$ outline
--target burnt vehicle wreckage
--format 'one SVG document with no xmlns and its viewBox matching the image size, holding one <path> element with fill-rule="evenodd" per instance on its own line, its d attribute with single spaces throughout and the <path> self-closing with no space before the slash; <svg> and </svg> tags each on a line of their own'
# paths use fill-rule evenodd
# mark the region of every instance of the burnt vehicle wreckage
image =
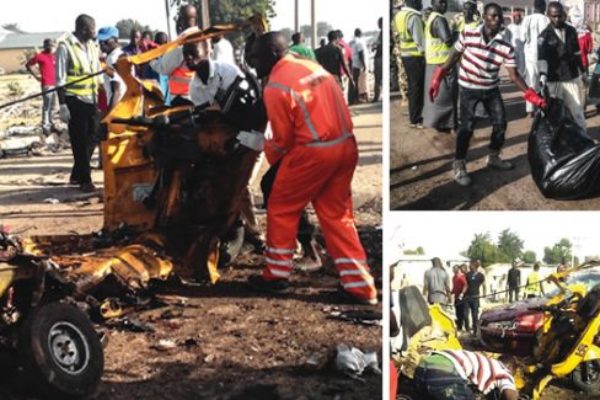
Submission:
<svg viewBox="0 0 600 400">
<path fill-rule="evenodd" d="M 218 107 L 183 105 L 166 107 L 162 94 L 154 82 L 141 80 L 132 75 L 132 65 L 144 64 L 186 44 L 204 41 L 216 35 L 250 28 L 256 35 L 268 29 L 262 17 L 257 15 L 238 24 L 218 25 L 188 33 L 165 45 L 141 54 L 119 59 L 115 68 L 127 85 L 127 92 L 104 120 L 108 128 L 108 135 L 102 143 L 104 182 L 104 226 L 101 232 L 82 235 L 39 236 L 20 239 L 0 230 L 0 355 L 7 354 L 2 360 L 24 373 L 29 385 L 47 398 L 77 398 L 91 394 L 97 386 L 103 373 L 103 352 L 101 340 L 89 319 L 100 321 L 122 315 L 125 309 L 146 302 L 154 281 L 165 281 L 177 276 L 179 282 L 196 281 L 216 283 L 219 278 L 217 267 L 235 257 L 243 239 L 243 227 L 238 223 L 245 192 L 259 153 L 250 143 L 260 142 L 267 122 L 262 102 L 260 84 L 249 74 L 238 80 L 226 91 L 217 95 Z"/>
</svg>

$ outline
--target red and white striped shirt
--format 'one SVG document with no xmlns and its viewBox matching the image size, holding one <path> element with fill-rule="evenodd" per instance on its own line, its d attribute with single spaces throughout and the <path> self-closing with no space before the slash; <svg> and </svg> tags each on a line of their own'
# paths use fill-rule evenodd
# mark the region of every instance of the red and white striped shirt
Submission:
<svg viewBox="0 0 600 400">
<path fill-rule="evenodd" d="M 458 40 L 455 45 L 455 49 L 462 54 L 460 63 L 459 80 L 459 85 L 465 88 L 472 89 L 482 89 L 484 90 L 496 88 L 499 82 L 499 70 L 502 63 L 507 67 L 516 67 L 514 47 L 511 45 L 507 35 L 507 30 L 503 29 L 492 39 L 487 44 L 484 39 L 483 33 L 484 25 L 478 27 L 473 29 L 467 29 L 460 35 Z"/>
<path fill-rule="evenodd" d="M 452 361 L 457 371 L 463 379 L 467 380 L 473 383 L 482 394 L 487 394 L 494 389 L 498 389 L 501 392 L 508 389 L 516 390 L 514 379 L 506 367 L 499 361 L 484 356 L 478 353 L 464 350 L 446 350 L 432 353 L 441 355 Z"/>
</svg>

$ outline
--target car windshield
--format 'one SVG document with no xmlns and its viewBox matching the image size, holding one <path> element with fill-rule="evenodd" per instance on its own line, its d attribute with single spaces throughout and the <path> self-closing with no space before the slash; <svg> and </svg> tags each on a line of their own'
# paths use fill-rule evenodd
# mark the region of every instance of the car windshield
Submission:
<svg viewBox="0 0 600 400">
<path fill-rule="evenodd" d="M 600 266 L 595 268 L 589 269 L 581 271 L 574 272 L 568 275 L 565 282 L 567 286 L 575 283 L 584 284 L 586 288 L 586 291 L 588 291 L 592 288 L 600 283 Z M 560 289 L 556 285 L 552 284 L 551 289 L 545 293 L 545 298 L 552 298 L 560 293 Z"/>
</svg>

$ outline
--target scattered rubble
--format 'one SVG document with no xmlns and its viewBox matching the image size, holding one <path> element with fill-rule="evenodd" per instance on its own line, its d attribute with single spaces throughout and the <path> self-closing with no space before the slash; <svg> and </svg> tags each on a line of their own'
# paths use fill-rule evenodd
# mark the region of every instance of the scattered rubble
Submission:
<svg viewBox="0 0 600 400">
<path fill-rule="evenodd" d="M 351 347 L 345 344 L 341 344 L 337 346 L 337 353 L 335 361 L 336 369 L 352 377 L 360 377 L 366 370 L 377 374 L 381 374 L 381 371 L 378 366 L 377 353 L 375 352 L 364 353 L 360 350 L 354 347 Z"/>
</svg>

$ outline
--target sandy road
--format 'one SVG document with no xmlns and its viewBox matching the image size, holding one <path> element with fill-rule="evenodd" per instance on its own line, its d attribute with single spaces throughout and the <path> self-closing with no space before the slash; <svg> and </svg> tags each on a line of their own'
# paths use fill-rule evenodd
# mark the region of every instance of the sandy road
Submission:
<svg viewBox="0 0 600 400">
<path fill-rule="evenodd" d="M 401 105 L 399 100 L 393 96 L 391 102 L 390 195 L 390 205 L 391 209 L 414 210 L 451 210 L 455 209 L 492 210 L 600 210 L 600 198 L 575 201 L 561 201 L 545 199 L 540 193 L 532 180 L 527 159 L 527 140 L 531 127 L 532 120 L 526 115 L 524 101 L 513 85 L 503 84 L 502 89 L 509 123 L 502 155 L 515 164 L 515 169 L 508 171 L 498 171 L 484 166 L 491 127 L 481 127 L 475 131 L 468 156 L 467 168 L 473 180 L 473 184 L 466 189 L 454 183 L 451 171 L 456 137 L 452 134 L 442 134 L 429 129 L 421 130 L 410 130 L 407 125 L 407 107 Z M 588 132 L 595 139 L 600 139 L 600 117 L 596 116 L 594 107 L 588 107 Z"/>
<path fill-rule="evenodd" d="M 338 304 L 335 295 L 337 279 L 331 267 L 312 275 L 298 274 L 292 279 L 296 289 L 289 297 L 275 298 L 250 291 L 244 283 L 249 275 L 258 271 L 260 262 L 236 263 L 224 271 L 222 281 L 214 287 L 168 290 L 187 299 L 185 306 L 170 304 L 159 309 L 141 312 L 134 317 L 153 328 L 154 332 L 138 333 L 108 329 L 109 343 L 105 351 L 105 372 L 102 383 L 94 399 L 166 399 L 360 399 L 381 397 L 381 375 L 366 375 L 363 380 L 354 380 L 340 375 L 328 364 L 316 371 L 305 368 L 306 359 L 316 354 L 329 360 L 337 344 L 346 343 L 364 350 L 375 350 L 381 355 L 381 329 L 377 326 L 367 326 L 331 319 L 331 307 L 347 310 L 364 310 L 366 307 Z M 72 161 L 69 151 L 40 157 L 0 159 L 0 224 L 10 225 L 14 231 L 26 230 L 24 235 L 43 234 L 86 233 L 102 228 L 102 204 L 98 198 L 81 199 L 77 188 L 66 186 Z M 360 151 L 360 159 L 354 181 L 354 195 L 357 223 L 366 235 L 365 245 L 377 278 L 381 276 L 381 244 L 376 229 L 381 223 L 381 103 L 374 105 L 362 105 L 353 108 L 355 131 Z M 0 387 L 0 399 L 22 400 L 28 398 L 6 381 Z M 173 340 L 178 346 L 169 352 L 152 348 L 160 339 Z M 98 187 L 102 186 L 101 171 L 93 171 L 93 178 Z M 261 203 L 258 184 L 254 182 L 257 204 Z M 260 222 L 264 225 L 264 212 L 258 209 Z M 58 199 L 58 204 L 44 203 L 45 199 Z"/>
</svg>

